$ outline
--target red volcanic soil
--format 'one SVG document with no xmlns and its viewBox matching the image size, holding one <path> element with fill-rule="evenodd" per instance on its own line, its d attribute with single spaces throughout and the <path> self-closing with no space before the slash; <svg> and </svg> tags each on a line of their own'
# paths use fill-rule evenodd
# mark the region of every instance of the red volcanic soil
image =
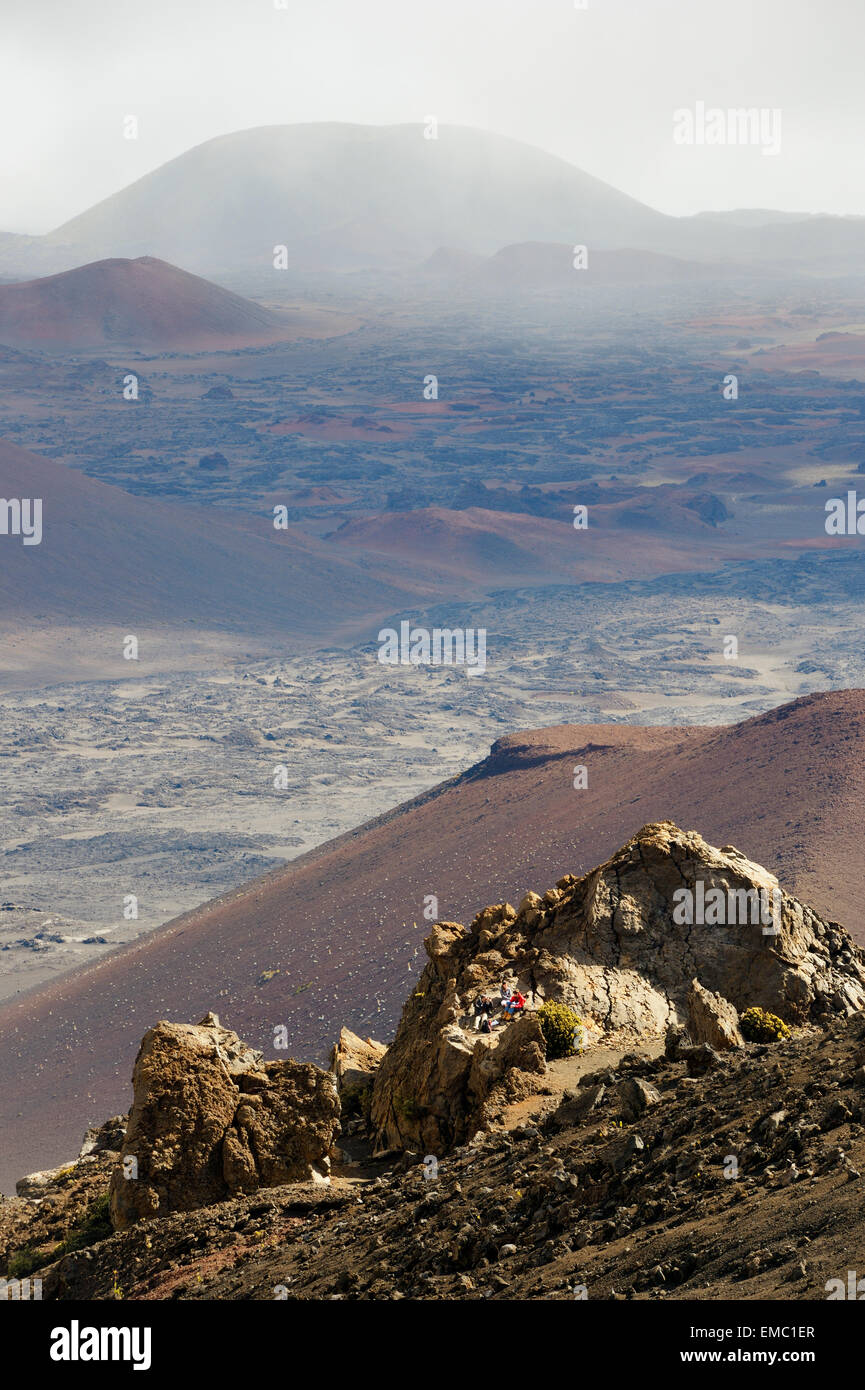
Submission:
<svg viewBox="0 0 865 1390">
<path fill-rule="evenodd" d="M 267 520 L 135 497 L 116 487 L 95 481 L 68 467 L 0 440 L 0 497 L 42 500 L 42 543 L 27 546 L 19 536 L 0 536 L 0 586 L 4 599 L 0 624 L 27 622 L 32 615 L 60 621 L 102 623 L 197 623 L 213 629 L 312 634 L 318 641 L 351 621 L 394 611 L 406 599 L 406 587 L 378 580 L 295 529 L 277 532 Z"/>
<path fill-rule="evenodd" d="M 818 372 L 823 375 L 845 379 L 865 379 L 865 335 L 845 332 L 828 332 L 821 335 L 812 342 L 787 345 L 761 350 L 753 355 L 753 362 L 763 370 Z"/>
<path fill-rule="evenodd" d="M 813 695 L 732 727 L 644 728 L 619 725 L 563 726 L 503 738 L 485 761 L 465 775 L 249 885 L 58 981 L 0 1005 L 0 1131 L 3 1135 L 0 1185 L 7 1191 L 22 1173 L 70 1157 L 88 1119 L 101 1119 L 129 1106 L 131 1066 L 143 1031 L 157 1019 L 195 1020 L 210 1008 L 270 1056 L 274 1026 L 287 1022 L 294 1055 L 322 1060 L 342 1024 L 388 1040 L 423 959 L 424 896 L 436 894 L 439 917 L 466 922 L 484 905 L 506 899 L 517 904 L 528 889 L 544 891 L 566 872 L 584 872 L 606 858 L 645 822 L 669 817 L 719 846 L 731 844 L 777 873 L 783 885 L 863 940 L 861 847 L 865 829 L 865 691 Z M 588 768 L 588 790 L 573 790 L 573 768 L 578 762 Z"/>
<path fill-rule="evenodd" d="M 609 582 L 705 567 L 721 554 L 721 536 L 712 550 L 713 530 L 690 511 L 649 496 L 628 509 L 628 504 L 592 505 L 587 528 L 576 530 L 571 521 L 557 521 L 526 514 L 471 508 L 460 510 L 433 507 L 404 512 L 386 512 L 346 522 L 326 538 L 331 545 L 341 551 L 409 560 L 416 575 L 430 574 L 431 583 L 445 579 L 452 584 L 496 585 L 557 580 Z M 635 528 L 625 541 L 620 532 L 623 527 Z"/>
<path fill-rule="evenodd" d="M 217 349 L 259 345 L 303 337 L 312 325 L 304 311 L 276 312 L 228 291 L 211 282 L 150 256 L 133 260 L 115 259 L 99 261 L 59 274 L 22 283 L 0 285 L 0 342 L 18 346 L 60 350 L 93 348 L 117 345 L 162 349 Z M 337 321 L 331 331 L 341 332 Z M 327 336 L 310 331 L 307 336 Z"/>
</svg>

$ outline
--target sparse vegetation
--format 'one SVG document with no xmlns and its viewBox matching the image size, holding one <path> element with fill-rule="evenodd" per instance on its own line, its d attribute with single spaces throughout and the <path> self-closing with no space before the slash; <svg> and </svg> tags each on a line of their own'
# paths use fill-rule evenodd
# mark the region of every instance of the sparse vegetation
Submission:
<svg viewBox="0 0 865 1390">
<path fill-rule="evenodd" d="M 342 1115 L 346 1118 L 360 1117 L 367 1121 L 369 1120 L 372 1091 L 371 1084 L 364 1085 L 358 1084 L 356 1085 L 344 1085 L 340 1095 Z"/>
<path fill-rule="evenodd" d="M 7 1274 L 9 1278 L 22 1278 L 66 1255 L 93 1245 L 111 1235 L 112 1231 L 109 1210 L 109 1194 L 106 1192 L 95 1199 L 68 1231 L 63 1241 L 51 1247 L 26 1247 L 9 1258 Z"/>
<path fill-rule="evenodd" d="M 747 1041 L 762 1043 L 783 1041 L 790 1037 L 790 1028 L 779 1017 L 758 1007 L 753 1007 L 744 1011 L 740 1018 L 740 1029 Z"/>
<path fill-rule="evenodd" d="M 47 1263 L 53 1258 L 48 1251 L 27 1247 L 9 1257 L 6 1275 L 8 1279 L 19 1279 L 26 1278 Z"/>
<path fill-rule="evenodd" d="M 575 1055 L 579 1049 L 577 1041 L 584 1026 L 583 1022 L 573 1009 L 563 1004 L 547 1001 L 540 1010 L 538 1016 L 546 1043 L 547 1056 L 548 1060 L 557 1060 Z"/>
</svg>

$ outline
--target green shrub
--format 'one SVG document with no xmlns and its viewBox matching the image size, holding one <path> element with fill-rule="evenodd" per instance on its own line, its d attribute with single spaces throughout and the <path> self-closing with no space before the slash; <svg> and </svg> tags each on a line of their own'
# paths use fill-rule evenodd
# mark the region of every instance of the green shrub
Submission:
<svg viewBox="0 0 865 1390">
<path fill-rule="evenodd" d="M 753 1007 L 744 1011 L 740 1018 L 740 1030 L 747 1041 L 763 1043 L 781 1041 L 790 1038 L 790 1029 L 779 1017 L 758 1007 Z"/>
<path fill-rule="evenodd" d="M 27 1247 L 9 1257 L 6 1275 L 7 1279 L 20 1279 L 29 1277 L 34 1271 L 49 1263 L 52 1257 L 48 1251 L 35 1249 Z"/>
<path fill-rule="evenodd" d="M 422 1109 L 414 1098 L 401 1098 L 396 1101 L 395 1107 L 399 1115 L 407 1121 L 411 1122 L 420 1118 L 422 1114 Z"/>
<path fill-rule="evenodd" d="M 94 1200 L 72 1228 L 66 1238 L 51 1256 L 53 1260 L 61 1255 L 85 1248 L 106 1238 L 112 1234 L 109 1206 L 109 1194 L 106 1192 Z"/>
<path fill-rule="evenodd" d="M 340 1092 L 341 1112 L 344 1117 L 349 1118 L 359 1117 L 367 1121 L 369 1120 L 372 1095 L 371 1081 L 364 1084 L 344 1085 Z"/>
<path fill-rule="evenodd" d="M 83 1249 L 112 1235 L 109 1207 L 109 1194 L 106 1192 L 95 1199 L 81 1215 L 75 1225 L 68 1229 L 65 1240 L 51 1248 L 37 1248 L 27 1247 L 13 1254 L 8 1261 L 7 1278 L 23 1278 L 69 1253 Z"/>
<path fill-rule="evenodd" d="M 575 1055 L 580 1049 L 578 1045 L 580 1034 L 585 1026 L 574 1010 L 565 1005 L 549 1001 L 545 1003 L 539 1011 L 538 1016 L 546 1043 L 547 1059 L 554 1060 Z"/>
</svg>

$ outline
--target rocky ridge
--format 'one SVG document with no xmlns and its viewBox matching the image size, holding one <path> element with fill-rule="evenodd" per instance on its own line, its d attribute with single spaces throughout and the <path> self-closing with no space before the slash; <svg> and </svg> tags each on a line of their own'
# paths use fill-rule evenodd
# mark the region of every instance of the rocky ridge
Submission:
<svg viewBox="0 0 865 1390">
<path fill-rule="evenodd" d="M 502 980 L 526 994 L 531 1011 L 550 1001 L 569 1005 L 584 1022 L 589 1038 L 635 1043 L 688 1023 L 695 1040 L 732 1045 L 739 1041 L 737 1012 L 759 1006 L 794 1025 L 848 1016 L 865 1006 L 865 973 L 861 953 L 841 925 L 827 921 L 780 888 L 777 878 L 729 845 L 717 850 L 697 835 L 665 821 L 645 826 L 610 859 L 580 879 L 567 875 L 545 894 L 528 893 L 518 908 L 506 902 L 484 908 L 467 929 L 459 923 L 438 922 L 425 943 L 429 961 L 404 1009 L 397 1035 L 375 1077 L 371 1114 L 381 1147 L 412 1147 L 440 1154 L 488 1124 L 498 1106 L 538 1088 L 546 1072 L 543 1040 L 533 1013 L 480 1040 L 470 1027 L 470 1008 L 479 992 L 497 993 Z M 708 903 L 715 889 L 732 921 L 696 922 L 698 902 Z M 682 890 L 692 896 L 691 922 L 678 909 Z M 755 913 L 754 906 L 770 908 L 768 918 Z"/>
</svg>

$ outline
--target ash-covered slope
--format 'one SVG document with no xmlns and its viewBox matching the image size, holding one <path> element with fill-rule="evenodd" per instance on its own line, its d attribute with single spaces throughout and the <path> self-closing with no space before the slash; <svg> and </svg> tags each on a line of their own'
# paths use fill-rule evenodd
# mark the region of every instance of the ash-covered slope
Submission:
<svg viewBox="0 0 865 1390">
<path fill-rule="evenodd" d="M 318 542 L 296 530 L 276 532 L 266 518 L 250 525 L 246 516 L 194 510 L 172 502 L 133 496 L 117 487 L 89 478 L 72 468 L 0 439 L 0 496 L 39 500 L 42 539 L 32 545 L 10 534 L 0 548 L 0 583 L 5 600 L 0 626 L 27 630 L 35 618 L 43 622 L 128 625 L 132 621 L 160 626 L 196 623 L 198 627 L 244 633 L 278 628 L 315 635 L 341 630 L 348 619 L 362 632 L 371 614 L 384 615 L 406 594 L 398 587 L 371 577 L 349 558 L 335 557 Z"/>
<path fill-rule="evenodd" d="M 439 922 L 425 944 L 430 959 L 404 1009 L 397 1035 L 375 1076 L 371 1116 L 381 1144 L 439 1152 L 474 1135 L 498 1089 L 518 1084 L 513 1072 L 545 1075 L 543 1044 L 533 1012 L 549 1001 L 570 1006 L 592 1033 L 606 1041 L 645 1041 L 674 1025 L 688 1023 L 696 1007 L 736 1023 L 736 1012 L 759 1007 L 794 1025 L 852 1015 L 865 1005 L 865 972 L 862 955 L 842 926 L 826 921 L 781 888 L 774 876 L 729 846 L 719 849 L 668 822 L 647 825 L 611 858 L 579 880 L 567 875 L 542 897 L 530 892 L 517 909 L 507 902 L 485 908 L 466 931 L 459 923 Z M 479 994 L 496 994 L 502 981 L 528 997 L 528 1012 L 493 1035 L 478 1037 L 471 1027 L 471 1007 Z"/>
</svg>

